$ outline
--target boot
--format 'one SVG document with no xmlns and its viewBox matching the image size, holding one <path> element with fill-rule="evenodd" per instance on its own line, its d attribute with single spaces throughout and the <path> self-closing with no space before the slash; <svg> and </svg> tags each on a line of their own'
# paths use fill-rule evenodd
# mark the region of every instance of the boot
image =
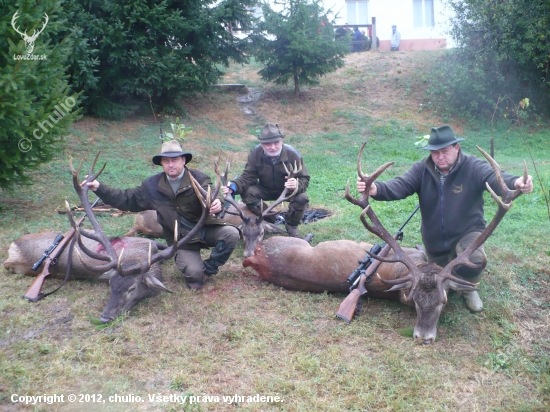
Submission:
<svg viewBox="0 0 550 412">
<path fill-rule="evenodd" d="M 290 236 L 299 238 L 301 237 L 298 230 L 297 226 L 293 226 L 287 223 L 285 223 L 285 227 L 287 231 Z"/>
<path fill-rule="evenodd" d="M 462 290 L 462 296 L 465 300 L 466 307 L 472 312 L 479 312 L 483 310 L 483 304 L 480 298 L 477 290 Z M 462 278 L 468 281 L 474 283 L 478 283 L 483 275 L 480 274 L 474 277 Z"/>
<path fill-rule="evenodd" d="M 227 246 L 224 240 L 219 240 L 212 251 L 209 259 L 204 261 L 205 273 L 208 277 L 218 273 L 218 267 L 223 265 L 226 263 L 234 249 Z"/>
<path fill-rule="evenodd" d="M 483 307 L 483 304 L 481 300 L 477 291 L 473 290 L 474 291 L 464 291 L 462 292 L 462 296 L 464 297 L 467 308 L 472 312 L 478 312 L 482 311 Z"/>
</svg>

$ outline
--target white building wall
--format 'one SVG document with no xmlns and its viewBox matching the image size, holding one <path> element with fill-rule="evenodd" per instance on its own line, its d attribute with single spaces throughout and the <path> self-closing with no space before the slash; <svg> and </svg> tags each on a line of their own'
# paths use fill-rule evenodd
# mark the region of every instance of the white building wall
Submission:
<svg viewBox="0 0 550 412">
<path fill-rule="evenodd" d="M 449 20 L 450 12 L 446 7 L 442 0 L 434 0 L 434 27 L 414 27 L 413 8 L 413 0 L 369 0 L 367 8 L 368 12 L 367 21 L 363 22 L 371 25 L 372 17 L 376 17 L 377 35 L 381 42 L 390 40 L 391 36 L 391 26 L 395 24 L 401 35 L 402 42 L 406 40 L 414 41 L 425 40 L 445 39 L 447 48 L 454 46 L 453 42 L 448 32 L 450 28 L 448 20 Z M 346 0 L 324 0 L 324 5 L 325 9 L 332 8 L 333 13 L 338 13 L 337 24 L 342 24 L 349 23 L 347 13 Z"/>
</svg>

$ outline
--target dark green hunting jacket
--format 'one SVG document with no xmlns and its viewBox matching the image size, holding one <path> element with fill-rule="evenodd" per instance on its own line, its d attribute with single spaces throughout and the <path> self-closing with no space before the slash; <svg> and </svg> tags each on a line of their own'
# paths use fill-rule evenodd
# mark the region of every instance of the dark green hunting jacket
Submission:
<svg viewBox="0 0 550 412">
<path fill-rule="evenodd" d="M 443 185 L 440 184 L 439 175 L 430 156 L 413 164 L 411 168 L 402 176 L 383 182 L 375 182 L 378 190 L 374 200 L 394 200 L 403 199 L 416 193 L 418 194 L 422 219 L 421 227 L 423 242 L 428 253 L 433 254 L 447 253 L 454 249 L 459 240 L 467 233 L 484 230 L 486 226 L 484 218 L 484 201 L 483 194 L 486 189 L 486 181 L 497 194 L 501 194 L 493 168 L 485 161 L 471 155 L 466 155 L 461 150 L 458 157 L 457 162 L 446 178 Z M 504 181 L 509 188 L 514 189 L 514 182 L 518 177 L 503 172 Z"/>
<path fill-rule="evenodd" d="M 259 143 L 249 154 L 246 165 L 242 174 L 232 182 L 236 185 L 237 189 L 236 193 L 241 194 L 248 187 L 252 185 L 259 184 L 268 190 L 279 191 L 283 192 L 287 174 L 283 165 L 294 167 L 295 161 L 298 166 L 302 163 L 302 170 L 296 177 L 298 184 L 298 189 L 297 194 L 305 193 L 309 184 L 310 176 L 299 152 L 290 145 L 284 144 L 277 163 L 273 165 L 271 159 L 265 155 L 264 150 Z"/>
</svg>

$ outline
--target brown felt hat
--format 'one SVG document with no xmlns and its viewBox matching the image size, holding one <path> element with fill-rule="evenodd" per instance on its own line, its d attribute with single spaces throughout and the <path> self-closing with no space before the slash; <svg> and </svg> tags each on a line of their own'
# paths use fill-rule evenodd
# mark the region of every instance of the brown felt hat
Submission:
<svg viewBox="0 0 550 412">
<path fill-rule="evenodd" d="M 428 150 L 438 150 L 448 146 L 459 142 L 465 140 L 464 138 L 456 138 L 456 137 L 452 129 L 448 124 L 443 126 L 437 127 L 432 128 L 428 142 L 428 144 L 421 149 Z"/>
<path fill-rule="evenodd" d="M 190 162 L 192 158 L 192 154 L 187 152 L 183 152 L 182 148 L 179 142 L 175 140 L 170 140 L 172 141 L 164 142 L 162 145 L 160 154 L 153 156 L 152 162 L 157 165 L 161 165 L 161 158 L 165 157 L 176 158 L 174 157 L 184 156 L 186 160 L 186 164 Z"/>
<path fill-rule="evenodd" d="M 267 123 L 263 128 L 259 137 L 258 138 L 261 143 L 272 143 L 277 142 L 283 139 L 284 137 L 279 129 L 278 124 L 271 124 Z"/>
</svg>

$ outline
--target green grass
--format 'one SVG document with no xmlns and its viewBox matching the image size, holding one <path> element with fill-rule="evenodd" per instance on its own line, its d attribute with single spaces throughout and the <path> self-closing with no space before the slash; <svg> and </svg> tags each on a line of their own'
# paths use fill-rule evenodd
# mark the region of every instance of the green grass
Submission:
<svg viewBox="0 0 550 412">
<path fill-rule="evenodd" d="M 294 293 L 260 281 L 252 271 L 242 269 L 242 245 L 237 248 L 229 263 L 197 294 L 187 290 L 173 262 L 163 263 L 164 284 L 173 292 L 144 301 L 104 329 L 95 326 L 109 296 L 106 283 L 71 280 L 61 291 L 33 305 L 21 298 L 33 279 L 8 273 L 0 266 L 0 311 L 0 406 L 8 410 L 26 409 L 10 400 L 11 395 L 69 394 L 138 395 L 145 398 L 150 394 L 193 396 L 280 396 L 285 402 L 260 403 L 244 402 L 230 406 L 221 402 L 182 404 L 176 402 L 113 404 L 40 404 L 27 410 L 106 410 L 225 411 L 231 408 L 257 411 L 428 410 L 546 411 L 550 401 L 550 334 L 548 214 L 543 193 L 535 180 L 535 194 L 520 197 L 486 244 L 489 263 L 480 291 L 486 309 L 479 314 L 468 313 L 460 296 L 453 293 L 439 323 L 436 344 L 423 347 L 412 342 L 415 310 L 393 301 L 364 298 L 362 314 L 349 325 L 334 318 L 343 295 Z M 260 119 L 240 119 L 228 114 L 236 95 L 213 92 L 186 103 L 195 109 L 183 122 L 194 129 L 184 144 L 194 153 L 193 166 L 213 175 L 213 160 L 233 158 L 232 175 L 242 171 L 248 150 L 257 143 L 251 138 L 265 120 L 279 117 L 283 130 L 294 129 L 287 140 L 303 154 L 312 178 L 308 192 L 312 206 L 332 210 L 333 216 L 299 229 L 315 234 L 313 244 L 326 240 L 345 239 L 378 242 L 359 222 L 359 209 L 342 198 L 348 179 L 354 196 L 359 145 L 367 141 L 362 168 L 367 174 L 386 161 L 396 162 L 380 179 L 397 176 L 425 154 L 414 146 L 415 137 L 428 133 L 425 123 L 438 124 L 439 118 L 423 118 L 425 111 L 406 110 L 409 115 L 389 117 L 376 111 L 366 102 L 350 107 L 347 103 L 368 76 L 369 88 L 379 84 L 417 98 L 422 95 L 422 85 L 429 81 L 418 62 L 430 56 L 420 53 L 400 62 L 399 70 L 409 70 L 410 75 L 399 74 L 400 81 L 381 75 L 391 68 L 384 53 L 364 72 L 359 59 L 332 76 L 326 76 L 317 90 L 330 89 L 338 92 L 303 101 L 282 92 L 287 105 L 272 97 L 261 106 Z M 35 185 L 18 189 L 12 197 L 0 193 L 0 259 L 6 259 L 9 243 L 23 234 L 47 230 L 63 232 L 70 228 L 65 216 L 56 213 L 66 197 L 72 205 L 77 202 L 66 157 L 85 160 L 81 175 L 86 173 L 96 152 L 101 149 L 100 163 L 108 162 L 101 181 L 116 187 L 132 187 L 158 170 L 149 160 L 159 150 L 158 127 L 146 115 L 121 122 L 86 119 L 75 125 L 64 152 L 33 175 Z M 464 151 L 476 155 L 476 144 L 488 149 L 491 136 L 495 138 L 496 158 L 505 170 L 519 175 L 525 158 L 531 174 L 535 174 L 522 137 L 526 137 L 545 187 L 550 187 L 548 155 L 549 129 L 476 125 L 464 131 Z M 418 202 L 411 198 L 396 202 L 371 202 L 388 231 L 395 232 Z M 312 123 L 284 122 L 284 110 L 305 110 L 313 105 L 329 107 Z M 98 217 L 108 235 L 119 235 L 129 230 L 134 217 Z M 404 244 L 409 247 L 421 242 L 419 214 L 406 226 Z M 497 207 L 486 197 L 486 218 L 490 220 Z M 237 77 L 248 68 L 232 67 L 228 70 Z M 47 279 L 46 290 L 60 282 Z M 237 134 L 231 118 L 243 127 Z"/>
</svg>

